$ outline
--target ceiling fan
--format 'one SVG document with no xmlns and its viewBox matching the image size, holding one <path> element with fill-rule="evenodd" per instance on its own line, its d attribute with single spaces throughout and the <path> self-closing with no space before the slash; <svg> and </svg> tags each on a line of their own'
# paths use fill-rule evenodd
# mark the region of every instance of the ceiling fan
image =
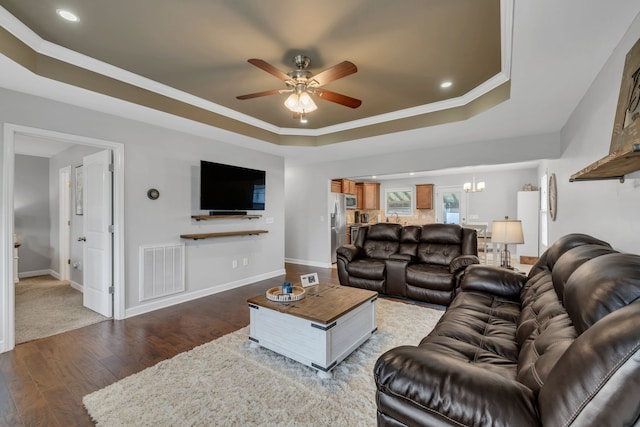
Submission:
<svg viewBox="0 0 640 427">
<path fill-rule="evenodd" d="M 320 88 L 330 82 L 357 72 L 357 67 L 349 61 L 344 61 L 319 73 L 315 76 L 307 69 L 310 63 L 310 58 L 304 55 L 296 55 L 293 59 L 296 69 L 287 73 L 283 72 L 261 59 L 249 59 L 248 62 L 261 69 L 284 81 L 287 87 L 286 89 L 278 89 L 237 96 L 237 99 L 243 100 L 284 93 L 292 93 L 285 102 L 285 106 L 294 113 L 294 118 L 299 118 L 301 122 L 306 123 L 305 115 L 318 109 L 311 96 L 312 94 L 322 99 L 352 108 L 357 108 L 362 104 L 361 100 Z"/>
</svg>

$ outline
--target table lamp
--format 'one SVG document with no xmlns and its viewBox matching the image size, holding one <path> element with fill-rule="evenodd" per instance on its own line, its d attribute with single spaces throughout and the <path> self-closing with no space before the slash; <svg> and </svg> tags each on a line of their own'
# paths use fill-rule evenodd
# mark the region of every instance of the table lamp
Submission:
<svg viewBox="0 0 640 427">
<path fill-rule="evenodd" d="M 494 220 L 492 224 L 491 240 L 492 242 L 504 244 L 504 248 L 501 251 L 501 266 L 509 269 L 513 269 L 510 259 L 511 255 L 508 249 L 508 244 L 523 244 L 524 240 L 521 221 L 519 220 L 510 220 L 506 215 L 504 220 Z"/>
</svg>

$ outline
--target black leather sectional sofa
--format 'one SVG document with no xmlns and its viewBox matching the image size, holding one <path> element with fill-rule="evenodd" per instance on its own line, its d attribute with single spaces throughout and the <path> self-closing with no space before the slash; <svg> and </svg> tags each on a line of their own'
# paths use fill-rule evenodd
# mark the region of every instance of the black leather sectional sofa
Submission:
<svg viewBox="0 0 640 427">
<path fill-rule="evenodd" d="M 499 267 L 470 266 L 461 278 L 459 291 L 434 330 L 415 346 L 401 346 L 388 351 L 379 358 L 374 369 L 377 392 L 378 426 L 530 426 L 569 427 L 640 426 L 640 256 L 616 252 L 606 243 L 584 234 L 572 234 L 559 239 L 541 257 L 527 277 Z"/>
<path fill-rule="evenodd" d="M 477 254 L 477 232 L 473 229 L 464 228 L 454 224 L 431 224 L 420 226 L 404 226 L 393 223 L 380 223 L 370 226 L 360 227 L 355 244 L 343 246 L 337 249 L 337 267 L 341 285 L 357 287 L 376 291 L 383 294 L 408 298 L 420 301 L 443 305 L 448 305 L 453 298 L 457 284 L 457 277 L 468 265 L 480 263 Z"/>
</svg>

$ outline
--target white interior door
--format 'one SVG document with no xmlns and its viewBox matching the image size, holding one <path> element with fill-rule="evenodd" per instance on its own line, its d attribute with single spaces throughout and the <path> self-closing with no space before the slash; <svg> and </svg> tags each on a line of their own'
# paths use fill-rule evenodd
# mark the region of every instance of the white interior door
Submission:
<svg viewBox="0 0 640 427">
<path fill-rule="evenodd" d="M 466 197 L 467 195 L 464 191 L 462 186 L 438 186 L 436 189 L 436 223 L 455 224 L 463 225 L 466 221 Z"/>
<path fill-rule="evenodd" d="M 84 229 L 84 240 L 83 257 L 84 261 L 83 280 L 83 302 L 84 306 L 101 314 L 108 317 L 112 316 L 113 303 L 112 284 L 112 261 L 113 235 L 111 230 L 112 220 L 112 175 L 110 168 L 112 155 L 111 150 L 105 150 L 83 158 L 83 184 L 82 206 Z"/>
</svg>

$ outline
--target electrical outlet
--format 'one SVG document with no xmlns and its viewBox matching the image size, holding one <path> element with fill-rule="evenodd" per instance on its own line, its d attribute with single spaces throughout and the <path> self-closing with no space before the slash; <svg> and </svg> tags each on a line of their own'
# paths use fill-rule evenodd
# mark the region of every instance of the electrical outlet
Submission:
<svg viewBox="0 0 640 427">
<path fill-rule="evenodd" d="M 238 267 L 238 262 L 237 260 L 233 260 L 232 263 L 232 268 L 235 269 Z"/>
<path fill-rule="evenodd" d="M 249 258 L 245 257 L 244 256 L 242 264 L 243 266 L 247 266 L 248 264 L 248 259 Z"/>
</svg>

